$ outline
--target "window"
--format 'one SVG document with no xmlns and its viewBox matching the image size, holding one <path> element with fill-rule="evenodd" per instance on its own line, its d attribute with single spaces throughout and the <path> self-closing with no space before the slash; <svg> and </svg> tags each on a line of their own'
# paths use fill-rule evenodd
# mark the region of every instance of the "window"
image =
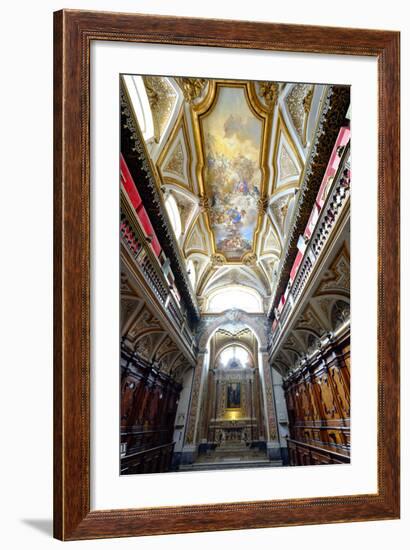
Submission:
<svg viewBox="0 0 410 550">
<path fill-rule="evenodd" d="M 263 313 L 262 301 L 260 296 L 257 292 L 250 288 L 237 286 L 238 287 L 228 287 L 222 288 L 214 293 L 209 299 L 207 312 L 219 313 L 233 308 L 240 309 L 249 313 Z"/>
<path fill-rule="evenodd" d="M 170 193 L 165 200 L 165 206 L 171 222 L 171 224 L 177 240 L 180 238 L 182 230 L 181 225 L 181 219 L 176 200 Z"/>
<path fill-rule="evenodd" d="M 124 75 L 123 77 L 134 109 L 145 141 L 148 141 L 154 138 L 154 125 L 150 106 L 144 82 L 141 76 L 131 75 Z"/>
<path fill-rule="evenodd" d="M 227 368 L 241 368 L 250 367 L 252 362 L 249 352 L 242 347 L 237 345 L 231 345 L 223 350 L 220 354 L 218 358 L 218 362 L 220 367 Z"/>
</svg>

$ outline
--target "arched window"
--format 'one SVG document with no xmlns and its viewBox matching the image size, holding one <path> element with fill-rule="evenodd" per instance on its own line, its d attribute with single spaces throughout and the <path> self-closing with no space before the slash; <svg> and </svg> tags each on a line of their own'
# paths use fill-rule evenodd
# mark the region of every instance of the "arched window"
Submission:
<svg viewBox="0 0 410 550">
<path fill-rule="evenodd" d="M 232 286 L 219 289 L 209 298 L 207 311 L 214 313 L 219 313 L 233 308 L 240 309 L 249 313 L 262 313 L 263 311 L 262 300 L 259 294 L 252 289 L 242 286 Z"/>
<path fill-rule="evenodd" d="M 218 357 L 218 362 L 220 367 L 225 368 L 244 368 L 252 366 L 252 361 L 251 356 L 248 351 L 241 346 L 235 345 L 230 345 L 223 350 Z"/>
<path fill-rule="evenodd" d="M 174 197 L 170 193 L 165 200 L 165 206 L 171 222 L 172 227 L 174 231 L 176 238 L 179 239 L 182 231 L 180 214 L 178 208 L 177 203 Z"/>
<path fill-rule="evenodd" d="M 148 141 L 154 138 L 154 123 L 148 97 L 144 83 L 144 82 L 141 76 L 133 75 L 124 75 L 123 78 L 132 104 L 143 136 L 145 141 Z"/>
</svg>

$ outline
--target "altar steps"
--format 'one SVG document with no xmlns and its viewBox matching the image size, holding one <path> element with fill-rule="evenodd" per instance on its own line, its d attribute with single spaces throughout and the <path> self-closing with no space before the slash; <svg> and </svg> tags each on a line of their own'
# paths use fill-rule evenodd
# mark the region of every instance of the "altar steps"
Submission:
<svg viewBox="0 0 410 550">
<path fill-rule="evenodd" d="M 200 471 L 219 470 L 248 468 L 273 467 L 279 467 L 283 466 L 282 460 L 271 461 L 267 459 L 262 460 L 252 460 L 230 461 L 229 460 L 217 462 L 196 462 L 192 464 L 180 465 L 179 470 L 182 471 Z"/>
<path fill-rule="evenodd" d="M 213 450 L 209 450 L 205 453 L 199 454 L 197 458 L 193 464 L 180 466 L 180 470 L 207 470 L 260 467 L 283 466 L 282 460 L 270 461 L 268 458 L 265 451 L 258 448 L 247 447 L 245 443 L 239 442 L 227 442 Z"/>
</svg>

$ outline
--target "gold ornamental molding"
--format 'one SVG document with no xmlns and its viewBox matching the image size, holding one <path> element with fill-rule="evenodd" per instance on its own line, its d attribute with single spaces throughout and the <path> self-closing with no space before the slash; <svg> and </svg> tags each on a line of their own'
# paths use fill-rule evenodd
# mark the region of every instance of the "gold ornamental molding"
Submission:
<svg viewBox="0 0 410 550">
<path fill-rule="evenodd" d="M 161 183 L 169 182 L 180 186 L 183 188 L 193 192 L 193 188 L 191 180 L 192 158 L 192 154 L 190 146 L 189 134 L 187 126 L 187 123 L 184 112 L 184 107 L 182 104 L 176 120 L 170 133 L 167 138 L 156 163 L 157 171 L 159 174 Z M 174 174 L 178 177 L 174 177 L 164 174 L 166 167 L 164 164 L 171 150 L 177 145 L 176 141 L 181 130 L 187 157 L 186 161 L 187 165 L 187 179 L 186 183 L 181 175 L 178 179 L 179 174 Z M 182 161 L 185 162 L 185 157 Z"/>
<path fill-rule="evenodd" d="M 307 143 L 307 125 L 313 98 L 314 86 L 311 84 L 296 83 L 289 92 L 285 100 L 286 105 L 296 131 L 303 146 L 306 147 Z"/>
<path fill-rule="evenodd" d="M 304 165 L 305 164 L 290 132 L 284 119 L 283 114 L 280 108 L 277 109 L 277 118 L 276 129 L 274 137 L 274 145 L 272 159 L 272 170 L 273 174 L 272 183 L 272 188 L 269 194 L 272 198 L 277 194 L 282 192 L 286 189 L 294 187 L 299 188 Z M 293 181 L 278 188 L 278 179 L 279 175 L 277 167 L 279 160 L 279 147 L 281 134 L 283 134 L 285 141 L 293 153 L 297 161 L 299 172 L 298 178 Z"/>
<path fill-rule="evenodd" d="M 190 104 L 201 96 L 207 84 L 207 80 L 203 78 L 174 77 L 182 91 L 185 99 Z"/>
<path fill-rule="evenodd" d="M 266 104 L 268 108 L 271 112 L 277 104 L 279 96 L 280 91 L 279 87 L 279 83 L 275 82 L 267 81 L 259 82 L 259 96 L 264 98 Z"/>
</svg>

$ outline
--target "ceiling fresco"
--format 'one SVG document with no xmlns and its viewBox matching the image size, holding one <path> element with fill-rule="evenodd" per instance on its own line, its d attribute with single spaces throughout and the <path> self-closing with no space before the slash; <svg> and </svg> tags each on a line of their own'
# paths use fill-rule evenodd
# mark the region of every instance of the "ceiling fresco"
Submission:
<svg viewBox="0 0 410 550">
<path fill-rule="evenodd" d="M 260 161 L 263 124 L 250 109 L 246 97 L 245 87 L 220 86 L 211 112 L 201 120 L 205 156 L 204 183 L 205 191 L 210 203 L 209 219 L 214 238 L 216 251 L 223 254 L 227 259 L 239 259 L 253 248 L 253 241 L 258 215 L 257 203 L 261 193 L 261 178 Z"/>
<path fill-rule="evenodd" d="M 134 87 L 142 96 L 139 103 L 146 108 L 142 116 L 156 129 L 154 137 L 146 140 L 145 144 L 164 202 L 170 194 L 176 202 L 181 219 L 181 232 L 177 242 L 192 274 L 193 288 L 201 310 L 207 312 L 212 294 L 219 289 L 234 285 L 243 285 L 258 292 L 266 309 L 277 281 L 278 267 L 285 252 L 299 198 L 299 190 L 305 164 L 327 92 L 327 86 L 286 83 L 180 77 L 143 77 L 134 75 Z"/>
</svg>

